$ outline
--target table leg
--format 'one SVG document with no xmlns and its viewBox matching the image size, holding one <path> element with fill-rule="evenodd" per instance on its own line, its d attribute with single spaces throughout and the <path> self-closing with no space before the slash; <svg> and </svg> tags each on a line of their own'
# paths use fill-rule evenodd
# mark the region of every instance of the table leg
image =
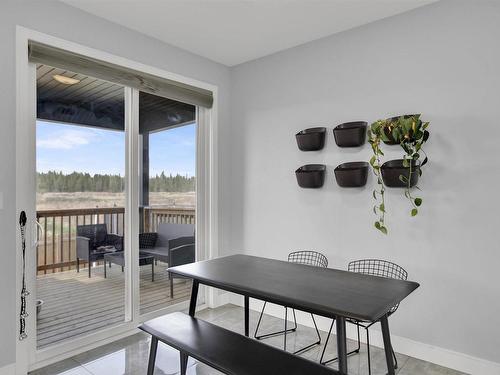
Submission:
<svg viewBox="0 0 500 375">
<path fill-rule="evenodd" d="M 337 346 L 338 350 L 338 365 L 339 371 L 342 375 L 346 375 L 348 373 L 347 360 L 347 355 L 346 332 L 346 323 L 344 317 L 338 316 L 336 319 Z"/>
<path fill-rule="evenodd" d="M 148 366 L 147 375 L 153 375 L 154 373 L 155 363 L 157 351 L 158 343 L 158 339 L 155 337 L 151 337 L 151 342 L 149 358 Z"/>
<path fill-rule="evenodd" d="M 244 321 L 245 327 L 245 336 L 249 337 L 249 298 L 248 296 L 244 296 L 244 317 L 245 323 Z"/>
<path fill-rule="evenodd" d="M 188 356 L 186 353 L 182 352 L 180 352 L 180 374 L 182 375 L 186 375 L 187 369 Z"/>
<path fill-rule="evenodd" d="M 395 374 L 393 358 L 392 351 L 392 345 L 391 343 L 389 327 L 387 315 L 386 315 L 380 319 L 384 344 L 384 348 L 388 370 L 388 374 L 391 375 Z"/>
<path fill-rule="evenodd" d="M 286 351 L 287 337 L 287 330 L 288 317 L 287 312 L 287 308 L 285 305 L 285 310 L 284 327 L 284 341 L 283 350 Z"/>
<path fill-rule="evenodd" d="M 190 316 L 194 317 L 195 313 L 196 305 L 197 301 L 197 297 L 199 288 L 199 283 L 197 280 L 193 280 L 192 287 L 191 297 L 190 301 L 189 314 Z"/>
</svg>

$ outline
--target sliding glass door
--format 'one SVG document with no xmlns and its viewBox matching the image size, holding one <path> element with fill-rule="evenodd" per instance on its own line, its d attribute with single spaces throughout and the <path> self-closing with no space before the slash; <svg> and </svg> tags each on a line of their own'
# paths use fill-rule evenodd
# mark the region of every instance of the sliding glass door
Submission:
<svg viewBox="0 0 500 375">
<path fill-rule="evenodd" d="M 36 182 L 37 219 L 42 229 L 37 248 L 37 347 L 41 349 L 96 332 L 133 319 L 134 314 L 143 315 L 174 306 L 189 299 L 191 284 L 187 279 L 171 279 L 167 271 L 168 266 L 193 262 L 196 258 L 195 234 L 196 214 L 196 166 L 197 130 L 195 106 L 128 88 L 78 73 L 37 64 Z M 137 212 L 137 221 L 128 215 L 126 203 Z M 129 139 L 138 141 L 137 149 L 126 145 Z M 139 239 L 129 241 L 132 232 L 138 233 Z M 126 104 L 131 115 L 126 126 Z M 133 295 L 134 284 L 138 285 L 138 298 Z M 133 196 L 135 190 L 138 199 L 127 200 L 127 196 Z M 126 89 L 130 94 L 130 104 L 125 99 Z M 133 294 L 127 298 L 127 284 Z M 135 187 L 131 182 L 138 175 Z"/>
<path fill-rule="evenodd" d="M 19 34 L 16 59 L 17 63 L 16 156 L 16 208 L 28 214 L 27 281 L 31 294 L 28 298 L 27 339 L 17 343 L 16 349 L 27 369 L 61 356 L 74 354 L 84 346 L 90 347 L 130 331 L 144 320 L 170 311 L 187 308 L 191 285 L 187 279 L 170 279 L 167 268 L 210 256 L 210 249 L 216 249 L 216 196 L 213 186 L 218 179 L 210 173 L 216 164 L 212 120 L 213 86 L 186 79 L 97 51 L 22 29 Z M 17 263 L 17 277 L 22 280 L 22 266 Z M 198 301 L 204 303 L 203 291 Z"/>
</svg>

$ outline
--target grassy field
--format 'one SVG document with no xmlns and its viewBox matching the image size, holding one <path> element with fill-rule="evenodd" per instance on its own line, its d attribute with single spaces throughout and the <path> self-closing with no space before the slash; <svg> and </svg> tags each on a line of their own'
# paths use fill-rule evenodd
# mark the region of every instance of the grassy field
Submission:
<svg viewBox="0 0 500 375">
<path fill-rule="evenodd" d="M 104 208 L 115 207 L 124 207 L 124 193 L 90 192 L 60 193 L 51 192 L 49 193 L 37 193 L 37 210 L 60 209 L 91 208 L 100 207 Z M 149 206 L 185 207 L 194 208 L 195 204 L 196 196 L 195 192 L 174 193 L 170 192 L 151 192 Z"/>
</svg>

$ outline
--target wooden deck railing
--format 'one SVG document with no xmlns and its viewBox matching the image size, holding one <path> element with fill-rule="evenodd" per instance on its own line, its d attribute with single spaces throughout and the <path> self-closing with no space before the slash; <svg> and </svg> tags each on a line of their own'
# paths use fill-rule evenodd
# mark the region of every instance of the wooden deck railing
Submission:
<svg viewBox="0 0 500 375">
<path fill-rule="evenodd" d="M 143 216 L 144 224 L 145 231 L 156 232 L 159 224 L 164 223 L 195 224 L 195 211 L 193 208 L 169 207 L 145 207 Z"/>
<path fill-rule="evenodd" d="M 76 267 L 76 227 L 79 225 L 105 223 L 109 233 L 123 235 L 124 229 L 125 211 L 123 207 L 114 207 L 112 208 L 70 209 L 56 210 L 43 210 L 37 211 L 37 219 L 43 229 L 39 239 L 37 250 L 37 257 L 38 273 L 42 274 L 66 271 Z M 190 208 L 150 207 L 144 207 L 143 214 L 144 231 L 155 232 L 159 223 L 195 223 L 195 210 Z"/>
</svg>

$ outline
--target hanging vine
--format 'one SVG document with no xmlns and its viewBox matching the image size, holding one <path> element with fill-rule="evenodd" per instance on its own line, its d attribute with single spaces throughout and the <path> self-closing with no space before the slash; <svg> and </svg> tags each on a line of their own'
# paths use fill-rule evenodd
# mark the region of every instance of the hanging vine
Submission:
<svg viewBox="0 0 500 375">
<path fill-rule="evenodd" d="M 411 208 L 410 213 L 411 216 L 416 216 L 423 201 L 422 197 L 415 197 L 412 193 L 412 188 L 420 189 L 411 183 L 416 182 L 411 178 L 415 172 L 422 176 L 422 167 L 427 163 L 428 159 L 423 147 L 428 139 L 430 134 L 428 130 L 429 122 L 421 122 L 419 113 L 415 115 L 409 115 L 383 120 L 378 120 L 371 125 L 368 134 L 368 140 L 374 154 L 370 160 L 370 164 L 376 177 L 378 187 L 374 189 L 373 196 L 377 203 L 374 205 L 373 209 L 378 218 L 374 225 L 379 230 L 386 235 L 388 231 L 385 222 L 386 207 L 385 202 L 385 187 L 382 176 L 381 167 L 382 167 L 381 158 L 384 154 L 381 149 L 381 143 L 392 144 L 399 144 L 405 152 L 403 159 L 403 167 L 408 169 L 408 176 L 400 175 L 399 178 L 405 185 L 405 190 L 404 195 L 409 200 Z M 420 159 L 423 154 L 423 160 Z"/>
</svg>

